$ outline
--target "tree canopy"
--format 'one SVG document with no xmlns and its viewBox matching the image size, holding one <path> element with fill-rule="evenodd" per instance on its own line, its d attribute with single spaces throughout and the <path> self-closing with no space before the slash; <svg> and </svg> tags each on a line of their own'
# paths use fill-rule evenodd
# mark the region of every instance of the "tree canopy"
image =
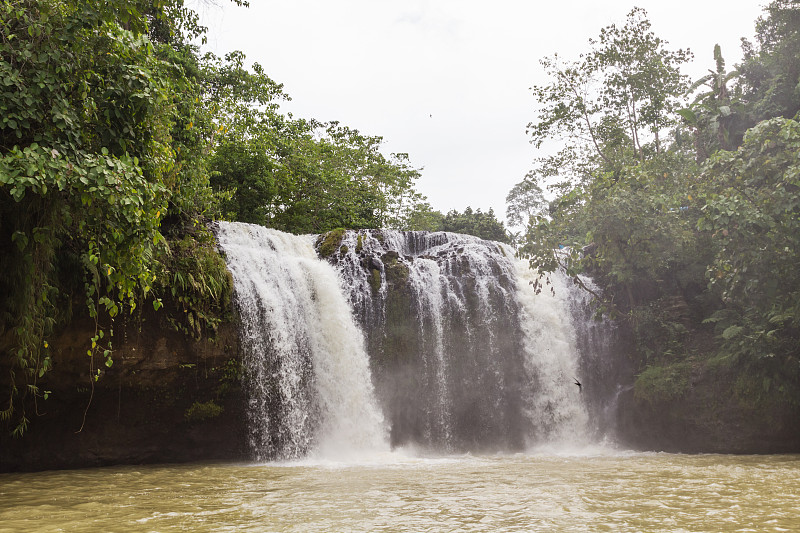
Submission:
<svg viewBox="0 0 800 533">
<path fill-rule="evenodd" d="M 468 206 L 463 213 L 453 210 L 449 211 L 442 219 L 439 228 L 442 231 L 446 231 L 473 235 L 484 239 L 502 242 L 509 242 L 509 237 L 503 223 L 497 219 L 492 209 L 485 213 L 480 209 L 474 210 Z"/>
<path fill-rule="evenodd" d="M 234 52 L 223 60 L 215 59 L 209 74 L 213 80 L 213 105 L 218 111 L 215 123 L 214 143 L 210 149 L 211 186 L 222 200 L 220 207 L 225 218 L 260 224 L 295 233 L 320 233 L 336 228 L 405 227 L 410 212 L 425 199 L 413 189 L 420 172 L 411 166 L 407 154 L 392 154 L 387 157 L 381 151 L 382 137 L 364 135 L 335 121 L 325 122 L 293 118 L 280 113 L 279 102 L 288 98 L 281 86 L 272 81 L 258 64 L 253 65 L 252 72 L 244 68 L 244 54 Z"/>
</svg>

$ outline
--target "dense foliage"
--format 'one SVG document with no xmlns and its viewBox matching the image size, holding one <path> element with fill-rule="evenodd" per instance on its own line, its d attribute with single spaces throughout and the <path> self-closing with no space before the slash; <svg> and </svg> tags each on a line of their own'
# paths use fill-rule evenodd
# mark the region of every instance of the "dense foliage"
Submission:
<svg viewBox="0 0 800 533">
<path fill-rule="evenodd" d="M 488 212 L 484 213 L 479 209 L 473 211 L 471 207 L 467 207 L 463 213 L 453 210 L 449 211 L 446 215 L 442 217 L 438 230 L 474 235 L 484 239 L 502 242 L 509 242 L 509 236 L 502 222 L 498 221 L 491 207 Z"/>
<path fill-rule="evenodd" d="M 0 109 L 3 118 L 0 133 L 0 241 L 3 276 L 0 291 L 9 296 L 2 299 L 0 339 L 11 360 L 11 387 L 7 406 L 0 414 L 5 421 L 18 412 L 17 431 L 23 431 L 27 422 L 23 400 L 27 394 L 38 395 L 36 382 L 52 364 L 47 340 L 63 311 L 70 308 L 71 295 L 61 290 L 64 284 L 83 277 L 85 297 L 91 315 L 99 320 L 101 312 L 112 319 L 124 308 L 134 309 L 140 296 L 148 294 L 154 281 L 153 259 L 164 242 L 158 229 L 171 192 L 181 185 L 169 139 L 177 116 L 170 99 L 175 90 L 174 65 L 162 59 L 147 35 L 124 29 L 116 19 L 129 11 L 116 4 L 101 12 L 90 2 L 65 3 L 32 1 L 3 3 L 0 74 L 4 88 Z M 109 338 L 99 326 L 88 355 L 93 363 L 96 351 L 107 366 L 112 364 Z"/>
<path fill-rule="evenodd" d="M 431 208 L 426 202 L 417 203 L 406 219 L 405 228 L 410 230 L 431 231 L 443 231 L 473 235 L 483 239 L 509 243 L 513 236 L 507 231 L 503 222 L 498 220 L 492 208 L 485 213 L 479 208 L 474 210 L 469 206 L 462 212 L 451 210 L 444 214 Z"/>
<path fill-rule="evenodd" d="M 221 208 L 225 218 L 260 224 L 295 233 L 320 233 L 336 228 L 407 227 L 409 214 L 425 199 L 413 190 L 419 172 L 410 165 L 407 154 L 383 155 L 380 150 L 383 139 L 364 135 L 337 122 L 322 123 L 315 120 L 297 119 L 280 114 L 279 102 L 287 98 L 281 86 L 272 81 L 257 63 L 250 72 L 243 65 L 244 56 L 237 52 L 227 56 L 224 62 L 216 59 L 209 65 L 213 78 L 213 90 L 209 96 L 219 118 L 215 134 L 215 142 L 209 160 L 211 167 L 211 185 L 222 197 Z"/>
<path fill-rule="evenodd" d="M 605 310 L 626 321 L 634 333 L 640 356 L 639 365 L 646 379 L 672 374 L 655 368 L 693 368 L 685 362 L 711 360 L 741 373 L 763 377 L 764 391 L 796 405 L 800 400 L 799 274 L 800 172 L 798 168 L 800 91 L 800 9 L 795 2 L 773 1 L 756 25 L 756 43 L 744 42 L 744 61 L 728 72 L 721 49 L 716 46 L 714 69 L 692 85 L 680 74 L 679 66 L 691 57 L 688 51 L 672 50 L 652 33 L 644 11 L 633 9 L 623 26 L 607 26 L 577 63 L 564 63 L 558 57 L 542 61 L 552 82 L 533 89 L 540 106 L 538 119 L 528 127 L 535 145 L 554 137 L 563 140 L 560 152 L 537 159 L 535 168 L 509 193 L 509 221 L 528 224 L 523 252 L 542 275 L 563 267 L 581 285 L 580 274 L 591 273 L 603 289 L 599 297 Z"/>
</svg>

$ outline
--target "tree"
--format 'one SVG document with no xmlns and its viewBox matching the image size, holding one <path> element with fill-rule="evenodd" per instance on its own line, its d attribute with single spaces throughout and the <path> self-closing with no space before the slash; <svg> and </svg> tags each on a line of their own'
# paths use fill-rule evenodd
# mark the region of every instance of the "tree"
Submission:
<svg viewBox="0 0 800 533">
<path fill-rule="evenodd" d="M 203 35 L 196 16 L 178 0 L 159 2 L 128 0 L 60 2 L 55 0 L 4 1 L 0 7 L 0 92 L 0 269 L 0 292 L 7 296 L 0 301 L 0 336 L 9 395 L 0 419 L 10 421 L 16 435 L 24 432 L 29 420 L 25 406 L 43 395 L 36 384 L 52 366 L 50 339 L 55 327 L 67 323 L 72 313 L 73 292 L 83 290 L 88 313 L 96 321 L 88 361 L 92 387 L 99 374 L 98 365 L 112 366 L 113 321 L 122 311 L 131 312 L 148 300 L 158 309 L 167 279 L 172 254 L 163 233 L 184 224 L 202 227 L 202 214 L 214 208 L 204 155 L 209 131 L 198 84 L 200 61 L 190 39 Z M 186 287 L 180 298 L 202 289 Z M 217 268 L 215 275 L 228 276 Z M 209 286 L 200 278 L 198 286 Z"/>
<path fill-rule="evenodd" d="M 418 201 L 412 208 L 408 214 L 403 224 L 396 229 L 411 231 L 440 231 L 441 229 L 444 216 L 441 212 L 432 208 L 428 202 L 424 201 Z"/>
<path fill-rule="evenodd" d="M 490 208 L 488 212 L 483 213 L 480 208 L 474 211 L 468 206 L 463 213 L 453 210 L 449 211 L 442 220 L 440 230 L 445 231 L 473 235 L 488 240 L 493 240 L 501 242 L 509 242 L 509 237 L 505 229 L 504 224 L 496 219 L 493 209 Z"/>
<path fill-rule="evenodd" d="M 403 227 L 414 205 L 425 199 L 413 189 L 420 172 L 410 165 L 407 154 L 391 154 L 388 158 L 381 153 L 382 138 L 369 136 L 335 122 L 325 123 L 286 117 L 277 112 L 273 99 L 285 96 L 277 91 L 261 95 L 263 102 L 257 102 L 251 97 L 235 97 L 226 104 L 233 109 L 223 126 L 211 159 L 213 173 L 211 185 L 227 197 L 222 206 L 228 218 L 265 225 L 296 233 L 321 233 L 336 228 Z M 256 73 L 239 75 L 255 87 L 267 87 L 271 82 L 256 65 Z"/>
<path fill-rule="evenodd" d="M 696 95 L 692 104 L 688 107 L 677 111 L 694 130 L 696 158 L 698 162 L 704 161 L 710 154 L 719 149 L 731 149 L 739 145 L 748 121 L 746 108 L 742 101 L 741 86 L 737 84 L 731 91 L 727 86 L 732 80 L 736 80 L 741 73 L 737 70 L 726 72 L 724 59 L 719 45 L 715 45 L 714 54 L 716 70 L 709 70 L 709 74 L 699 79 L 689 88 L 688 93 L 692 93 L 704 85 L 706 90 Z"/>
<path fill-rule="evenodd" d="M 746 133 L 742 146 L 736 151 L 720 151 L 711 158 L 701 178 L 712 184 L 708 193 L 699 227 L 712 233 L 714 257 L 708 264 L 708 277 L 711 289 L 725 305 L 714 314 L 711 320 L 717 324 L 728 354 L 743 354 L 753 358 L 788 356 L 797 364 L 796 342 L 800 331 L 800 277 L 797 266 L 800 261 L 800 164 L 796 155 L 800 152 L 800 124 L 795 120 L 776 118 L 760 123 Z"/>
<path fill-rule="evenodd" d="M 659 67 L 642 73 L 614 62 L 621 57 L 624 65 L 650 65 L 650 61 L 631 60 L 641 50 L 648 57 L 673 58 L 673 65 L 689 54 L 672 54 L 632 43 L 660 43 L 659 39 L 624 37 L 631 28 L 636 36 L 647 23 L 628 24 L 622 34 L 614 28 L 604 30 L 578 66 L 551 70 L 554 82 L 535 91 L 542 105 L 539 122 L 532 126 L 535 144 L 543 141 L 545 133 L 563 133 L 566 146 L 556 155 L 540 158 L 531 178 L 536 184 L 561 177 L 549 188 L 555 195 L 546 212 L 531 219 L 522 251 L 541 275 L 563 268 L 581 285 L 580 273 L 591 273 L 601 290 L 606 309 L 618 312 L 630 326 L 648 363 L 669 361 L 687 354 L 685 335 L 705 335 L 703 321 L 716 324 L 720 354 L 738 370 L 756 371 L 785 384 L 798 380 L 796 349 L 800 326 L 795 319 L 800 305 L 796 263 L 799 182 L 797 178 L 798 124 L 790 115 L 800 107 L 800 98 L 787 96 L 799 80 L 795 72 L 798 27 L 796 3 L 773 2 L 757 26 L 758 48 L 745 43 L 745 63 L 728 72 L 719 47 L 715 47 L 715 67 L 689 89 L 699 91 L 690 107 L 679 109 L 681 78 Z M 649 83 L 666 94 L 634 89 L 652 74 L 664 75 L 664 83 Z M 676 124 L 670 139 L 655 133 L 667 124 Z M 592 90 L 590 80 L 604 80 L 601 87 Z M 620 46 L 615 50 L 605 49 L 612 42 Z"/>
<path fill-rule="evenodd" d="M 0 292 L 7 295 L 0 304 L 0 336 L 9 343 L 10 372 L 8 405 L 0 415 L 6 421 L 16 416 L 16 433 L 23 432 L 28 422 L 24 398 L 40 395 L 36 383 L 51 366 L 48 338 L 63 313 L 59 308 L 71 306 L 70 295 L 59 292 L 64 271 L 83 272 L 87 308 L 99 325 L 88 354 L 111 366 L 110 343 L 99 324 L 102 314 L 111 320 L 124 308 L 132 309 L 152 288 L 154 277 L 152 260 L 163 242 L 159 229 L 175 168 L 170 142 L 175 109 L 171 106 L 173 66 L 159 57 L 152 42 L 144 32 L 147 26 L 132 2 L 106 2 L 102 9 L 90 2 L 63 3 L 44 0 L 26 0 L 22 2 L 5 2 L 0 9 L 0 78 L 4 82 L 0 141 L 0 266 L 4 272 Z M 124 20 L 129 30 L 116 21 Z"/>
<path fill-rule="evenodd" d="M 615 284 L 627 295 L 626 306 L 633 307 L 646 280 L 662 278 L 676 258 L 695 248 L 690 221 L 683 215 L 690 197 L 685 146 L 664 140 L 667 128 L 677 123 L 675 110 L 679 108 L 688 84 L 678 67 L 692 56 L 686 50 L 666 50 L 666 43 L 652 33 L 644 10 L 635 8 L 628 15 L 624 27 L 612 25 L 602 29 L 598 38 L 590 41 L 590 50 L 576 62 L 563 64 L 558 57 L 541 61 L 552 80 L 549 84 L 532 89 L 540 105 L 539 120 L 528 126 L 536 147 L 552 136 L 562 139 L 564 146 L 557 154 L 537 159 L 535 168 L 508 196 L 515 201 L 521 192 L 548 184 L 555 195 L 547 210 L 531 217 L 523 251 L 542 275 L 562 267 L 579 282 L 578 273 L 592 270 L 605 273 L 607 282 Z M 509 213 L 520 210 L 516 204 L 510 204 Z M 583 248 L 591 243 L 591 253 L 583 253 Z"/>
<path fill-rule="evenodd" d="M 209 118 L 211 143 L 209 161 L 211 186 L 220 194 L 222 215 L 229 219 L 265 225 L 271 215 L 270 209 L 278 192 L 278 174 L 281 168 L 280 157 L 291 149 L 291 143 L 298 133 L 309 132 L 310 126 L 302 121 L 289 123 L 278 112 L 279 102 L 289 98 L 283 92 L 282 87 L 267 76 L 259 64 L 254 64 L 251 71 L 244 67 L 245 55 L 240 52 L 232 52 L 223 59 L 207 54 L 203 65 L 202 97 L 212 112 Z"/>
<path fill-rule="evenodd" d="M 543 214 L 546 207 L 546 202 L 544 198 L 543 191 L 532 176 L 527 176 L 522 181 L 514 186 L 508 194 L 506 198 L 507 208 L 507 213 L 506 217 L 510 226 L 520 226 L 525 227 L 532 217 Z"/>
<path fill-rule="evenodd" d="M 762 120 L 778 117 L 793 118 L 800 110 L 800 95 L 797 90 L 800 80 L 800 4 L 795 0 L 774 0 L 765 9 L 767 15 L 759 18 L 756 23 L 756 44 L 743 40 L 744 59 L 738 69 L 741 73 L 740 82 L 742 86 L 743 98 L 749 108 L 751 121 L 749 127 Z"/>
<path fill-rule="evenodd" d="M 691 86 L 689 92 L 693 92 L 705 86 L 706 90 L 697 94 L 691 106 L 679 111 L 686 123 L 694 128 L 696 149 L 698 161 L 703 161 L 717 149 L 734 150 L 742 144 L 745 131 L 762 121 L 775 117 L 793 118 L 800 110 L 800 95 L 797 88 L 800 80 L 800 5 L 796 1 L 777 0 L 772 2 L 765 8 L 766 16 L 760 17 L 756 23 L 756 43 L 742 39 L 743 61 L 730 72 L 725 72 L 725 63 L 718 45 L 714 49 L 716 68 L 700 79 Z"/>
<path fill-rule="evenodd" d="M 540 61 L 552 81 L 547 85 L 533 87 L 533 93 L 540 105 L 538 121 L 529 124 L 528 130 L 537 149 L 547 139 L 563 139 L 578 156 L 594 159 L 607 171 L 613 172 L 628 157 L 642 161 L 650 153 L 661 153 L 662 147 L 661 138 L 665 129 L 675 123 L 673 111 L 681 107 L 682 97 L 688 85 L 685 76 L 680 74 L 679 66 L 692 57 L 687 50 L 670 51 L 664 47 L 667 43 L 652 33 L 644 10 L 635 7 L 628 15 L 624 27 L 612 25 L 602 29 L 598 38 L 590 41 L 591 50 L 578 61 L 563 63 L 558 55 Z"/>
</svg>

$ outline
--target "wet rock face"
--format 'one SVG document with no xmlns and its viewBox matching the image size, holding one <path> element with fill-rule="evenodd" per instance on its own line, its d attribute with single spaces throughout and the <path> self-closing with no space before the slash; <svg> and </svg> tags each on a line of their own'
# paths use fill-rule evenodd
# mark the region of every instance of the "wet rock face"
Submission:
<svg viewBox="0 0 800 533">
<path fill-rule="evenodd" d="M 111 368 L 104 367 L 93 388 L 86 349 L 95 327 L 92 321 L 79 317 L 52 342 L 54 367 L 38 384 L 41 390 L 50 391 L 47 399 L 25 407 L 31 421 L 27 432 L 22 439 L 12 439 L 6 430 L 0 433 L 0 471 L 22 471 L 130 464 L 240 459 L 244 456 L 243 415 L 244 404 L 239 384 L 238 342 L 235 324 L 223 324 L 215 341 L 194 341 L 162 324 L 163 315 L 151 312 L 140 321 L 115 324 L 114 363 Z M 0 375 L 7 375 L 6 369 L 0 369 Z"/>
<path fill-rule="evenodd" d="M 525 375 L 512 266 L 497 244 L 469 236 L 439 233 L 362 230 L 345 232 L 339 245 L 348 252 L 327 256 L 343 277 L 352 305 L 365 333 L 377 392 L 385 414 L 390 421 L 392 445 L 413 444 L 447 451 L 514 450 L 523 447 L 523 435 L 528 429 L 522 413 L 522 388 Z"/>
<path fill-rule="evenodd" d="M 623 445 L 638 449 L 683 453 L 732 453 L 739 454 L 796 453 L 800 448 L 800 427 L 797 423 L 800 413 L 799 407 L 776 396 L 761 395 L 763 385 L 760 378 L 745 376 L 730 369 L 709 365 L 705 361 L 691 359 L 673 366 L 683 366 L 686 383 L 680 393 L 670 397 L 659 397 L 655 394 L 642 395 L 632 386 L 619 397 L 618 422 L 618 437 Z M 748 394 L 755 389 L 756 394 Z"/>
</svg>

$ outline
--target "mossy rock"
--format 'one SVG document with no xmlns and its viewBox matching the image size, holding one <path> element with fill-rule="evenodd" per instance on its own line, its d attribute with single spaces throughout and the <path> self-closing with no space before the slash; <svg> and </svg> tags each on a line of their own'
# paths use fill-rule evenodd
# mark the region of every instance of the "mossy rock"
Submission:
<svg viewBox="0 0 800 533">
<path fill-rule="evenodd" d="M 186 410 L 185 417 L 188 422 L 200 422 L 217 417 L 223 413 L 223 407 L 211 400 L 207 402 L 195 402 Z"/>
<path fill-rule="evenodd" d="M 684 361 L 663 366 L 648 366 L 636 379 L 634 391 L 635 397 L 652 405 L 667 404 L 685 395 L 689 391 L 692 368 L 689 362 Z"/>
<path fill-rule="evenodd" d="M 165 295 L 163 303 L 157 300 L 158 307 L 164 305 L 166 312 L 160 318 L 172 328 L 195 340 L 215 338 L 219 325 L 232 319 L 233 279 L 223 256 L 219 253 L 213 233 L 205 225 L 194 228 L 173 228 L 168 236 L 169 252 L 158 259 L 160 271 L 170 274 L 157 276 L 153 292 Z"/>
<path fill-rule="evenodd" d="M 394 251 L 389 251 L 381 257 L 385 268 L 387 282 L 394 285 L 405 285 L 408 281 L 410 273 L 408 266 L 399 260 L 399 254 Z"/>
<path fill-rule="evenodd" d="M 360 253 L 363 249 L 363 242 L 364 236 L 362 235 L 358 235 L 357 240 L 357 242 L 355 250 L 356 253 Z"/>
<path fill-rule="evenodd" d="M 381 261 L 385 264 L 396 263 L 399 258 L 399 252 L 391 250 L 381 256 Z"/>
<path fill-rule="evenodd" d="M 405 285 L 408 281 L 410 273 L 408 266 L 399 262 L 386 268 L 387 281 L 396 285 Z"/>
<path fill-rule="evenodd" d="M 327 258 L 334 254 L 340 247 L 346 230 L 342 228 L 338 228 L 321 235 L 316 242 L 318 254 L 323 258 Z"/>
<path fill-rule="evenodd" d="M 382 283 L 382 279 L 380 271 L 371 268 L 370 272 L 369 283 L 372 290 L 373 296 L 378 294 L 380 290 Z"/>
</svg>

